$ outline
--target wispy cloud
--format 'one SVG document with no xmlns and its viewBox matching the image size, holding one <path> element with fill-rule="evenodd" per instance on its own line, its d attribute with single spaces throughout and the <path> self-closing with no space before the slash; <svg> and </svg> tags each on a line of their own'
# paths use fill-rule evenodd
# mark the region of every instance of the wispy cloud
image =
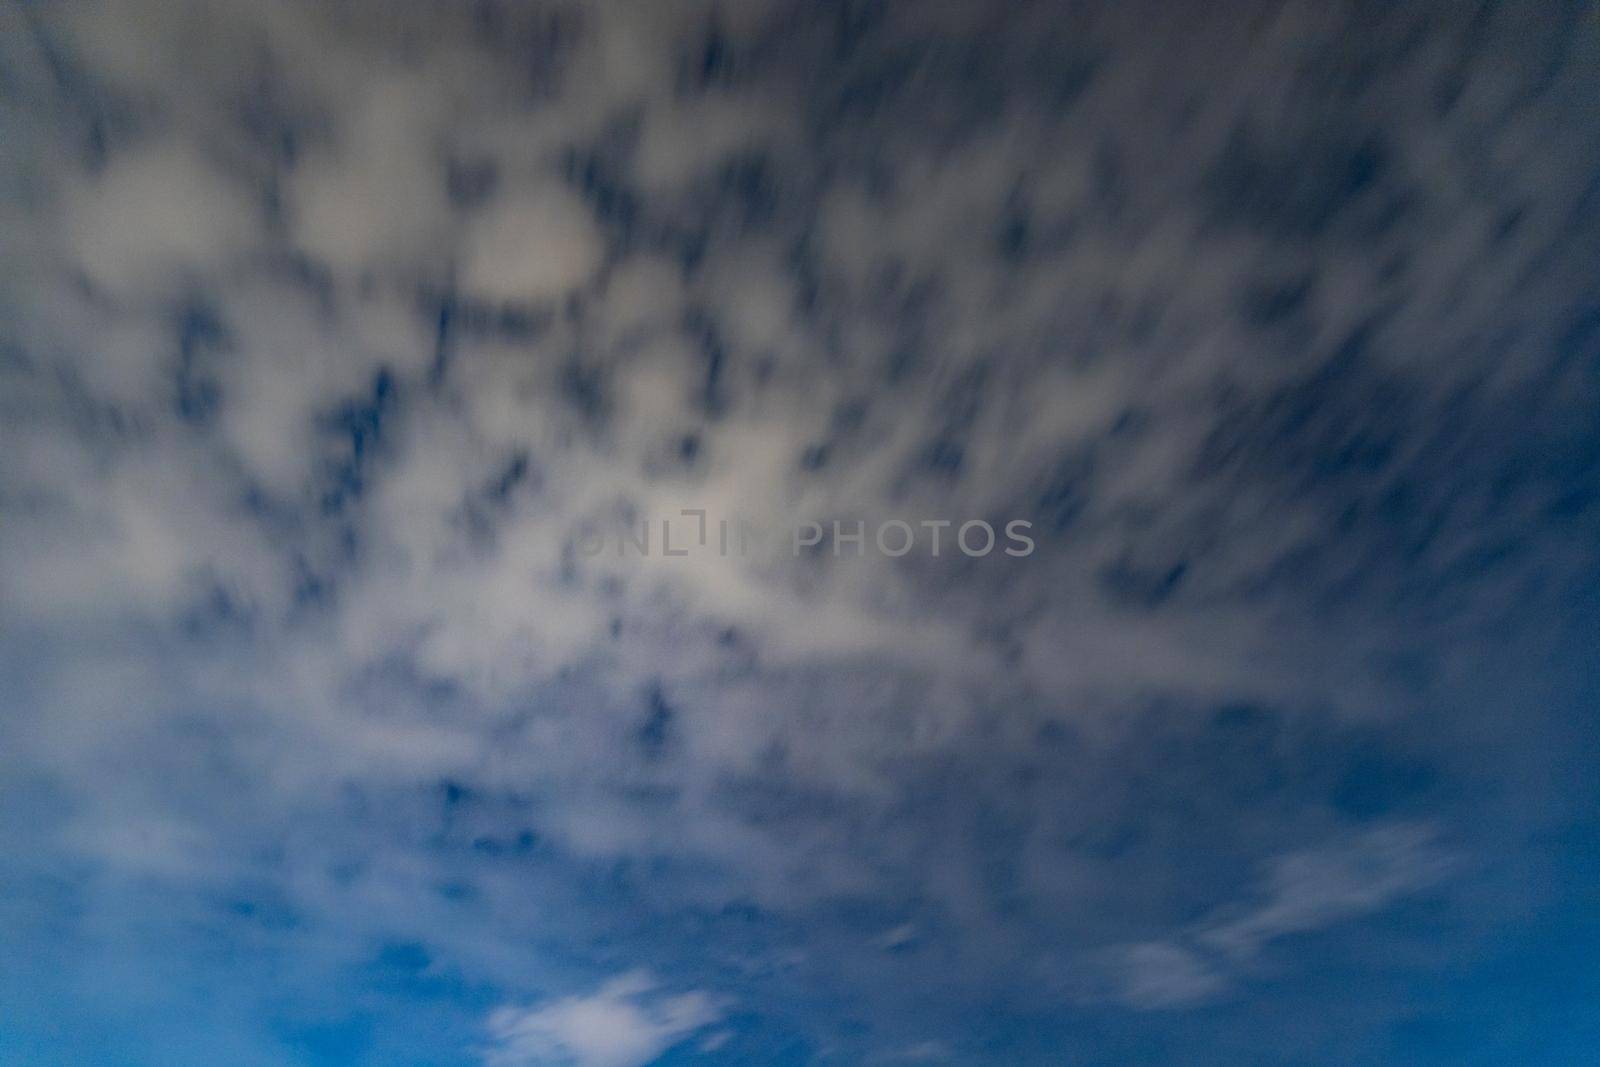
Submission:
<svg viewBox="0 0 1600 1067">
<path fill-rule="evenodd" d="M 1380 910 L 1412 894 L 1435 888 L 1460 860 L 1436 843 L 1437 830 L 1424 824 L 1405 823 L 1380 826 L 1312 848 L 1299 849 L 1273 858 L 1266 866 L 1266 876 L 1256 899 L 1223 910 L 1192 927 L 1179 938 L 1119 946 L 1107 953 L 1115 997 L 1130 1007 L 1146 1010 L 1182 1008 L 1204 1001 L 1231 990 L 1235 975 L 1277 939 L 1330 927 Z"/>
<path fill-rule="evenodd" d="M 523 1008 L 507 1006 L 494 1010 L 487 1022 L 491 1042 L 482 1054 L 487 1067 L 539 1067 L 567 1063 L 574 1067 L 643 1067 L 669 1048 L 722 1018 L 725 1001 L 699 990 L 673 994 L 663 993 L 649 975 L 639 970 L 610 980 L 592 994 L 560 998 Z"/>
</svg>

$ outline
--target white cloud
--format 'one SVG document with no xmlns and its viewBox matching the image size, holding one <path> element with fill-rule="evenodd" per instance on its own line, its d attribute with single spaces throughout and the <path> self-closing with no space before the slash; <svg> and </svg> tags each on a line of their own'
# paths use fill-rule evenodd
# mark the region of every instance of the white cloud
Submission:
<svg viewBox="0 0 1600 1067">
<path fill-rule="evenodd" d="M 472 221 L 466 240 L 466 249 L 459 282 L 466 292 L 476 298 L 505 303 L 544 302 L 559 299 L 580 287 L 596 274 L 604 253 L 604 239 L 584 201 L 555 184 L 521 191 L 496 199 L 490 208 Z"/>
<path fill-rule="evenodd" d="M 37 688 L 0 719 L 0 751 L 79 813 L 39 862 L 95 856 L 107 868 L 184 883 L 214 840 L 276 866 L 221 855 L 219 878 L 266 881 L 307 914 L 304 926 L 437 937 L 508 990 L 529 988 L 505 930 L 550 932 L 514 873 L 463 864 L 423 797 L 448 777 L 472 802 L 486 854 L 519 863 L 506 841 L 537 840 L 550 865 L 662 858 L 661 904 L 737 902 L 786 917 L 824 912 L 841 898 L 888 903 L 910 894 L 942 918 L 840 939 L 879 967 L 950 949 L 1069 952 L 1122 900 L 1128 870 L 1156 860 L 1161 767 L 1100 795 L 1074 796 L 1059 769 L 1116 773 L 1173 757 L 1138 731 L 1157 707 L 1161 727 L 1224 701 L 1254 700 L 1309 720 L 1399 722 L 1413 709 L 1390 671 L 1394 653 L 1420 646 L 1478 709 L 1475 685 L 1506 630 L 1478 629 L 1499 596 L 1532 616 L 1592 560 L 1592 540 L 1535 532 L 1555 504 L 1583 503 L 1553 476 L 1523 491 L 1485 495 L 1530 455 L 1563 456 L 1592 384 L 1539 347 L 1592 287 L 1590 264 L 1546 255 L 1593 167 L 1583 140 L 1543 136 L 1551 100 L 1588 99 L 1586 75 L 1562 72 L 1510 142 L 1453 118 L 1424 137 L 1386 101 L 1429 99 L 1427 69 L 1374 74 L 1397 206 L 1390 233 L 1367 240 L 1281 239 L 1269 220 L 1221 220 L 1204 176 L 1262 96 L 1291 113 L 1272 123 L 1286 156 L 1328 135 L 1321 110 L 1309 121 L 1261 87 L 1322 67 L 1245 47 L 1217 19 L 1204 46 L 1162 51 L 1133 16 L 1094 25 L 1085 40 L 1109 39 L 1081 99 L 1046 101 L 1034 81 L 1054 43 L 996 74 L 995 97 L 974 89 L 961 58 L 1019 36 L 1008 16 L 954 3 L 928 23 L 914 2 L 875 28 L 781 4 L 783 37 L 763 36 L 762 5 L 616 2 L 551 16 L 543 5 L 35 4 L 3 116 L 20 132 L 0 150 L 0 222 L 27 239 L 0 265 L 0 654 L 39 661 Z M 1259 810 L 1228 796 L 1201 831 L 1276 858 L 1238 904 L 1095 961 L 1102 994 L 1142 1008 L 1215 997 L 1282 939 L 1372 913 L 1445 877 L 1447 866 L 1418 827 L 1396 826 L 1305 849 L 1295 800 Z M 796 522 L 1018 514 L 1038 521 L 1039 551 L 1024 566 L 942 559 L 579 558 L 570 550 L 581 521 L 629 512 L 656 522 L 687 506 L 784 530 Z M 723 1006 L 705 993 L 670 994 L 639 975 L 492 1020 L 501 1064 L 639 1062 L 713 1024 Z M 1238 306 L 1286 274 L 1306 273 L 1304 304 L 1279 335 L 1246 321 Z M 1496 387 L 1551 373 L 1538 404 L 1500 404 L 1435 382 L 1472 379 L 1489 355 Z M 1376 307 L 1382 320 L 1354 385 L 1326 371 L 1331 352 Z M 121 758 L 130 750 L 190 752 L 207 738 L 227 776 Z M 1193 887 L 1154 879 L 1126 904 L 1194 915 Z M 492 899 L 445 921 L 417 902 L 446 881 Z M 1339 41 L 1291 6 L 1272 29 L 1294 51 Z M 736 72 L 707 95 L 694 85 L 710 25 Z M 387 850 L 377 872 L 354 888 L 333 883 L 341 851 Z M 759 147 L 766 165 L 726 190 L 704 180 L 734 153 Z M 471 204 L 449 195 L 452 164 L 489 175 Z M 197 341 L 179 328 L 192 305 L 216 317 L 216 336 Z M 1257 209 L 1326 169 L 1290 167 L 1289 187 L 1241 196 Z M 646 693 L 664 691 L 666 716 L 641 745 Z M 939 26 L 1012 35 L 949 49 Z M 1007 211 L 1024 221 L 1014 260 L 998 252 Z M 563 304 L 562 315 L 514 320 L 500 305 Z M 1505 226 L 1504 253 L 1487 265 L 1470 251 Z M 374 378 L 390 382 L 382 412 L 369 411 Z M 1522 420 L 1552 403 L 1550 434 Z M 1181 39 L 1191 17 L 1154 20 Z"/>
<path fill-rule="evenodd" d="M 777 131 L 772 116 L 753 110 L 748 100 L 711 98 L 692 103 L 676 101 L 650 115 L 644 123 L 634 162 L 639 178 L 653 191 L 673 193 L 742 152 L 749 152 L 764 147 Z"/>
<path fill-rule="evenodd" d="M 1210 925 L 1197 935 L 1205 945 L 1240 957 L 1255 953 L 1271 940 L 1299 932 L 1316 929 L 1377 910 L 1405 896 L 1438 884 L 1457 864 L 1456 858 L 1436 844 L 1437 830 L 1425 824 L 1403 823 L 1377 827 L 1319 847 L 1294 851 L 1275 858 L 1269 866 L 1265 900 L 1245 914 Z"/>
<path fill-rule="evenodd" d="M 957 1062 L 958 1057 L 954 1049 L 944 1042 L 937 1040 L 921 1041 L 889 1052 L 875 1058 L 875 1062 L 896 1063 L 912 1063 L 923 1064 Z"/>
<path fill-rule="evenodd" d="M 1246 966 L 1273 941 L 1294 934 L 1315 931 L 1379 911 L 1405 897 L 1435 887 L 1458 863 L 1455 857 L 1436 843 L 1437 831 L 1424 823 L 1392 823 L 1353 833 L 1315 847 L 1294 850 L 1272 859 L 1258 900 L 1226 909 L 1192 927 L 1179 939 L 1118 946 L 1106 954 L 1114 998 L 1137 1010 L 1179 1009 L 1228 991 L 1239 968 Z"/>
<path fill-rule="evenodd" d="M 292 234 L 298 245 L 324 264 L 342 272 L 410 270 L 431 262 L 453 232 L 445 186 L 443 140 L 439 132 L 445 103 L 431 82 L 412 73 L 390 72 L 365 81 L 344 114 L 339 143 L 316 151 L 292 171 L 289 192 Z"/>
<path fill-rule="evenodd" d="M 721 1019 L 725 1010 L 723 1000 L 701 991 L 668 994 L 645 972 L 635 971 L 611 980 L 591 995 L 567 997 L 524 1008 L 503 1007 L 492 1013 L 487 1022 L 492 1041 L 482 1054 L 487 1067 L 642 1067 L 671 1047 Z"/>
<path fill-rule="evenodd" d="M 187 143 L 157 141 L 115 158 L 103 174 L 73 182 L 68 210 L 67 239 L 72 263 L 115 298 L 143 298 L 181 292 L 184 286 L 214 279 L 259 238 L 260 207 L 240 184 L 224 176 L 215 163 Z"/>
<path fill-rule="evenodd" d="M 1192 951 L 1170 942 L 1149 942 L 1126 946 L 1113 953 L 1111 963 L 1117 998 L 1130 1007 L 1141 1010 L 1157 1010 L 1184 1007 L 1211 997 L 1227 988 L 1228 980 Z"/>
</svg>

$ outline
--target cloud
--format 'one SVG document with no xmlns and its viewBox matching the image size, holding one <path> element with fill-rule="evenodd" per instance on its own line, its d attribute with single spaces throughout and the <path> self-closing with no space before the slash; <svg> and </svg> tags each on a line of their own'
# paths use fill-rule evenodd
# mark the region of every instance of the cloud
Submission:
<svg viewBox="0 0 1600 1067">
<path fill-rule="evenodd" d="M 723 1001 L 700 990 L 670 995 L 659 991 L 655 980 L 640 970 L 611 979 L 592 995 L 567 997 L 524 1008 L 501 1007 L 487 1019 L 492 1042 L 482 1055 L 488 1067 L 530 1067 L 547 1064 L 567 1064 L 573 1067 L 642 1067 L 682 1040 L 717 1022 L 724 1013 Z"/>
<path fill-rule="evenodd" d="M 1406 897 L 1436 887 L 1459 861 L 1436 843 L 1437 830 L 1423 824 L 1401 823 L 1379 826 L 1311 848 L 1296 850 L 1271 859 L 1258 901 L 1227 909 L 1195 925 L 1181 940 L 1155 941 L 1118 947 L 1107 954 L 1118 1001 L 1141 1011 L 1187 1007 L 1220 995 L 1233 987 L 1233 977 L 1274 941 L 1293 935 L 1319 930 L 1378 911 Z"/>
<path fill-rule="evenodd" d="M 542 302 L 566 296 L 592 279 L 604 253 L 603 238 L 591 220 L 588 207 L 582 200 L 557 186 L 543 190 L 531 190 L 513 197 L 497 197 L 489 210 L 473 222 L 467 237 L 468 248 L 462 267 L 460 283 L 471 297 L 499 302 Z"/>
<path fill-rule="evenodd" d="M 1521 772 L 1577 750 L 1560 744 L 1598 564 L 1593 291 L 1596 62 L 1552 18 L 1467 20 L 1303 3 L 1261 4 L 1256 20 L 1167 5 L 664 3 L 421 4 L 129 0 L 24 7 L 2 42 L 0 307 L 0 662 L 16 682 L 0 726 L 7 859 L 25 896 L 13 954 L 68 976 L 160 958 L 172 992 L 215 987 L 216 944 L 272 975 L 217 1015 L 270 1063 L 305 1058 L 356 1002 L 371 1010 L 371 1059 L 457 1055 L 482 1009 L 452 991 L 494 989 L 497 1055 L 636 1058 L 698 1034 L 722 1016 L 723 977 L 776 1038 L 861 1059 L 938 1035 L 961 1054 L 998 1047 L 989 1016 L 1051 1018 L 1113 1001 L 1153 1009 L 1293 988 L 1302 971 L 1245 980 L 1305 934 L 1368 917 L 1475 870 L 1444 859 L 1537 847 L 1565 780 Z M 661 555 L 661 524 L 689 508 L 783 532 L 800 523 L 1027 519 L 1039 549 L 1023 561 L 922 551 Z M 204 1062 L 183 1011 L 131 1012 L 114 982 L 87 982 L 74 1027 L 40 1014 L 29 1032 L 108 1034 L 133 1013 L 162 1063 Z M 523 1008 L 530 991 L 569 988 L 624 948 L 651 973 Z M 618 536 L 645 523 L 656 551 L 618 554 Z M 428 963 L 395 972 L 393 943 Z M 80 1045 L 81 1062 L 138 1057 Z"/>
<path fill-rule="evenodd" d="M 1229 987 L 1228 979 L 1218 973 L 1199 955 L 1179 945 L 1168 942 L 1151 942 L 1122 947 L 1112 954 L 1118 998 L 1128 1006 L 1140 1010 L 1157 1010 L 1188 1006 L 1216 995 Z"/>
<path fill-rule="evenodd" d="M 1207 927 L 1198 936 L 1207 946 L 1238 956 L 1249 957 L 1274 939 L 1323 927 L 1379 909 L 1403 897 L 1439 884 L 1456 865 L 1457 859 L 1436 844 L 1437 829 L 1422 824 L 1397 824 L 1377 827 L 1321 847 L 1294 851 L 1271 860 L 1264 901 L 1244 914 Z"/>
<path fill-rule="evenodd" d="M 158 296 L 182 291 L 184 286 L 233 268 L 255 240 L 263 209 L 249 191 L 226 177 L 191 144 L 155 144 L 117 157 L 103 173 L 79 182 L 70 192 L 67 244 L 72 263 L 97 286 L 116 299 Z"/>
<path fill-rule="evenodd" d="M 298 246 L 322 264 L 341 272 L 387 271 L 419 264 L 454 233 L 446 191 L 444 155 L 437 139 L 445 103 L 427 78 L 396 71 L 364 82 L 340 112 L 341 125 L 334 144 L 316 147 L 289 173 L 288 202 L 293 237 Z"/>
<path fill-rule="evenodd" d="M 882 1062 L 899 1063 L 939 1063 L 952 1062 L 958 1059 L 955 1051 L 946 1043 L 936 1040 L 920 1042 L 887 1052 L 878 1059 Z"/>
</svg>

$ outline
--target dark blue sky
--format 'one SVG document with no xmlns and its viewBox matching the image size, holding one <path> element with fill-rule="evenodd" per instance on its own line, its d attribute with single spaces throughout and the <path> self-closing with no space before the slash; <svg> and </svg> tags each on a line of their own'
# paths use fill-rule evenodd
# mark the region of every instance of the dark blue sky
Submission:
<svg viewBox="0 0 1600 1067">
<path fill-rule="evenodd" d="M 12 5 L 0 42 L 0 980 L 0 1062 L 42 1066 L 642 1067 L 646 1064 L 1574 1064 L 1600 1059 L 1600 662 L 1600 122 L 1600 18 L 1589 4 L 790 2 L 408 3 L 137 2 Z"/>
</svg>

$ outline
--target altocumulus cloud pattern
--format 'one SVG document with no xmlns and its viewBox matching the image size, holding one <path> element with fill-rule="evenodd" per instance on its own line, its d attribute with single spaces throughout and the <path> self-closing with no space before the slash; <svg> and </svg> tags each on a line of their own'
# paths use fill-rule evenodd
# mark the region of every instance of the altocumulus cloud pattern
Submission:
<svg viewBox="0 0 1600 1067">
<path fill-rule="evenodd" d="M 52 1067 L 641 1067 L 646 1064 L 1579 1064 L 1600 1060 L 1600 274 L 1600 15 L 1587 3 L 914 0 L 5 2 L 0 28 L 0 1063 Z M 756 550 L 727 550 L 727 530 L 756 532 Z"/>
</svg>

